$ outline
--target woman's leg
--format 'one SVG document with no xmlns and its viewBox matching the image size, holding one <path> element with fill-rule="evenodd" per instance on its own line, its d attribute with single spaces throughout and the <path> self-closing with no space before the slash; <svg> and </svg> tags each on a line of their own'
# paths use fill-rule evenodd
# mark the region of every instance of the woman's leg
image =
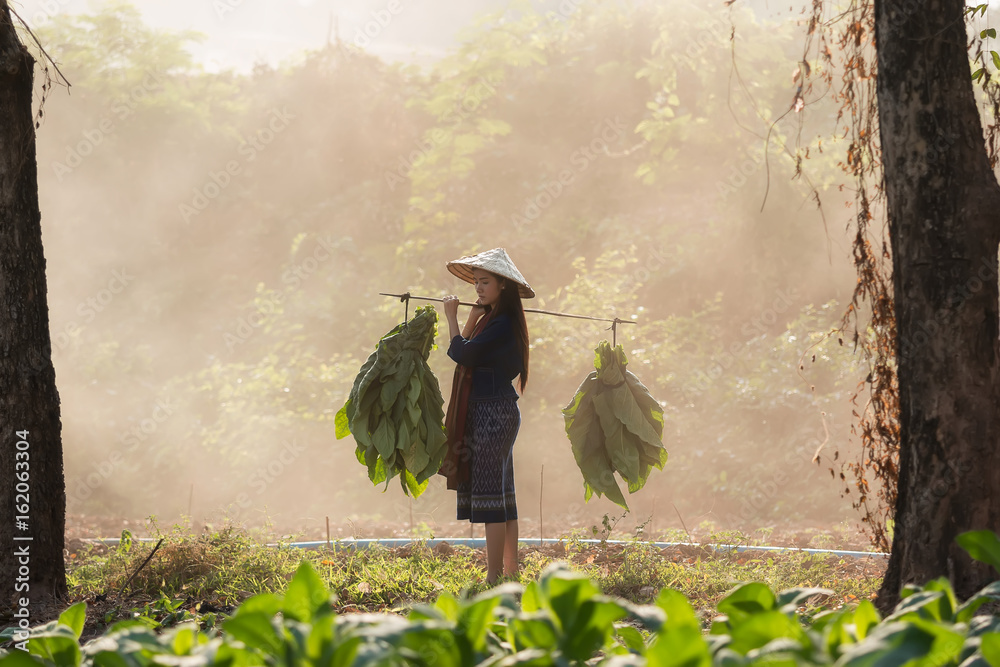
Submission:
<svg viewBox="0 0 1000 667">
<path fill-rule="evenodd" d="M 511 577 L 516 577 L 519 573 L 518 554 L 517 550 L 518 536 L 518 526 L 517 519 L 506 521 L 506 525 L 504 545 L 504 571 L 506 576 Z"/>
<path fill-rule="evenodd" d="M 503 567 L 505 543 L 505 537 L 507 524 L 502 522 L 496 523 L 486 523 L 485 527 L 487 562 L 487 576 L 486 583 L 491 585 L 496 582 L 503 573 Z"/>
</svg>

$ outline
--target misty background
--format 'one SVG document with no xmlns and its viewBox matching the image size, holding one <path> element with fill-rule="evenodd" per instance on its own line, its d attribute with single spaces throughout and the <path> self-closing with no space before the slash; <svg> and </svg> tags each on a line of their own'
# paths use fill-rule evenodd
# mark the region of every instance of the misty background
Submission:
<svg viewBox="0 0 1000 667">
<path fill-rule="evenodd" d="M 455 499 L 440 476 L 412 503 L 393 480 L 386 491 L 371 486 L 351 439 L 335 440 L 333 419 L 376 340 L 404 318 L 403 304 L 378 292 L 475 295 L 444 268 L 451 258 L 504 246 L 538 295 L 524 306 L 636 321 L 617 332 L 632 369 L 664 407 L 668 464 L 627 500 L 632 511 L 619 528 L 675 537 L 682 530 L 839 527 L 847 533 L 859 522 L 839 473 L 864 396 L 850 400 L 868 369 L 831 330 L 840 322 L 855 284 L 849 228 L 853 198 L 841 170 L 837 89 L 805 91 L 805 110 L 792 112 L 805 36 L 801 6 L 760 2 L 444 2 L 437 0 L 350 2 L 105 2 L 46 0 L 14 4 L 73 86 L 68 93 L 52 65 L 37 75 L 38 167 L 54 360 L 61 399 L 69 523 L 104 516 L 273 525 L 277 532 L 322 538 L 328 516 L 335 536 L 466 535 L 469 526 L 454 521 Z M 601 323 L 528 314 L 532 364 L 514 456 L 522 537 L 536 535 L 541 511 L 547 537 L 595 525 L 622 512 L 605 498 L 586 502 L 560 412 L 593 367 L 594 347 L 612 333 Z M 446 357 L 447 325 L 443 320 L 429 361 L 448 399 L 454 364 Z"/>
</svg>

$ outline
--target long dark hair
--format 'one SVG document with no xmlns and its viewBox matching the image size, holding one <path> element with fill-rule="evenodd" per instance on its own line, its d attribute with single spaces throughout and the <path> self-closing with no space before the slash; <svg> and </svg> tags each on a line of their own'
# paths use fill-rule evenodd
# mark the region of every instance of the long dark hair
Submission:
<svg viewBox="0 0 1000 667">
<path fill-rule="evenodd" d="M 500 296 L 497 303 L 497 315 L 505 313 L 512 319 L 515 334 L 523 363 L 523 367 L 520 376 L 520 386 L 522 395 L 527 382 L 529 363 L 529 337 L 521 298 L 518 289 L 517 283 L 502 276 L 490 272 L 495 278 L 500 286 L 504 288 L 500 290 Z"/>
</svg>

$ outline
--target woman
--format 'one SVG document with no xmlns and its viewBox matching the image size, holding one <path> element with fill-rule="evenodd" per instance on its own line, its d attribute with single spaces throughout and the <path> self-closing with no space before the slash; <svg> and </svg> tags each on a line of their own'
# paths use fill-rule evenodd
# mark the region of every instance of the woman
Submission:
<svg viewBox="0 0 1000 667">
<path fill-rule="evenodd" d="M 534 297 L 534 293 L 502 247 L 449 262 L 448 269 L 457 276 L 475 285 L 478 296 L 477 305 L 472 308 L 464 328 L 460 330 L 457 318 L 458 296 L 448 295 L 443 300 L 451 338 L 448 354 L 457 364 L 446 420 L 448 435 L 448 454 L 440 472 L 448 478 L 448 488 L 457 490 L 457 518 L 485 524 L 487 552 L 487 583 L 493 585 L 502 574 L 518 576 L 517 538 L 518 533 L 512 450 L 520 423 L 516 392 L 511 382 L 519 375 L 522 394 L 528 378 L 528 335 L 521 299 Z"/>
</svg>

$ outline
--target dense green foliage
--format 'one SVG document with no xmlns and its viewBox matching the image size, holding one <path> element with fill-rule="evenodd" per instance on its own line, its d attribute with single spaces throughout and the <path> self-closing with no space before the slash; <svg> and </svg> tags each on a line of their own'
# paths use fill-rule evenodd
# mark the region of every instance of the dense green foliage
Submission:
<svg viewBox="0 0 1000 667">
<path fill-rule="evenodd" d="M 246 601 L 216 630 L 203 631 L 195 624 L 182 624 L 158 634 L 139 620 L 118 622 L 103 637 L 80 646 L 78 640 L 84 627 L 85 603 L 73 604 L 59 619 L 33 631 L 25 646 L 33 658 L 17 650 L 0 658 L 0 665 L 140 665 L 163 664 L 206 665 L 349 665 L 356 664 L 448 666 L 485 665 L 562 665 L 581 664 L 691 666 L 786 665 L 836 665 L 846 667 L 885 665 L 995 667 L 1000 662 L 1000 618 L 974 615 L 985 602 L 1000 600 L 1000 582 L 992 583 L 967 601 L 958 602 L 946 578 L 907 587 L 902 602 L 883 620 L 869 601 L 834 609 L 816 607 L 832 592 L 822 588 L 795 588 L 776 592 L 763 582 L 740 583 L 718 603 L 715 618 L 702 620 L 681 592 L 663 588 L 652 605 L 642 605 L 602 594 L 591 580 L 561 564 L 553 564 L 527 585 L 505 584 L 471 597 L 442 594 L 434 603 L 414 606 L 404 619 L 395 615 L 335 614 L 332 595 L 308 561 L 302 562 L 283 596 L 263 593 Z M 965 533 L 960 542 L 976 558 L 1000 567 L 1000 541 L 992 531 Z"/>
<path fill-rule="evenodd" d="M 621 345 L 614 348 L 605 340 L 599 343 L 595 351 L 595 369 L 583 382 L 571 402 L 563 410 L 567 434 L 573 446 L 574 456 L 584 478 L 585 499 L 589 500 L 594 493 L 606 495 L 619 505 L 628 508 L 614 475 L 618 473 L 626 483 L 630 494 L 640 490 L 645 484 L 652 466 L 662 470 L 667 460 L 667 452 L 662 444 L 663 409 L 633 373 L 626 369 L 627 359 Z"/>
<path fill-rule="evenodd" d="M 438 472 L 447 450 L 442 397 L 438 381 L 427 364 L 437 329 L 437 313 L 432 305 L 417 308 L 413 318 L 398 325 L 379 340 L 375 350 L 361 367 L 347 401 L 336 416 L 336 436 L 338 440 L 352 433 L 357 444 L 356 453 L 359 462 L 367 466 L 369 477 L 374 484 L 387 483 L 398 474 L 404 491 L 418 497 L 426 488 L 428 479 Z"/>
</svg>

